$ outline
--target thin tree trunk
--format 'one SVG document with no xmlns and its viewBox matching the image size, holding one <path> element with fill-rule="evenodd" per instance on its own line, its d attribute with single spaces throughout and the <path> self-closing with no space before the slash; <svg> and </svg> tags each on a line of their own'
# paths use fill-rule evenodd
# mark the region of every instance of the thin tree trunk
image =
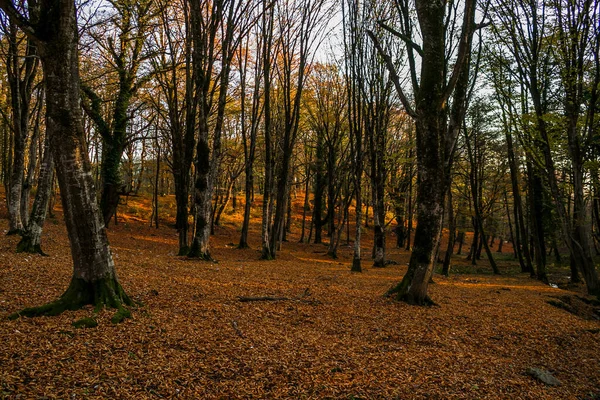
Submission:
<svg viewBox="0 0 600 400">
<path fill-rule="evenodd" d="M 44 146 L 44 154 L 38 178 L 37 190 L 28 224 L 17 247 L 17 252 L 37 253 L 43 255 L 45 255 L 41 248 L 41 237 L 43 226 L 45 221 L 54 178 L 54 166 L 52 154 L 50 150 L 50 142 L 47 134 Z"/>
<path fill-rule="evenodd" d="M 448 231 L 449 229 L 448 242 L 447 247 L 443 263 L 442 274 L 446 276 L 449 276 L 451 257 L 452 256 L 456 237 L 456 216 L 454 215 L 452 195 L 452 190 L 449 186 L 447 199 L 448 203 Z"/>
</svg>

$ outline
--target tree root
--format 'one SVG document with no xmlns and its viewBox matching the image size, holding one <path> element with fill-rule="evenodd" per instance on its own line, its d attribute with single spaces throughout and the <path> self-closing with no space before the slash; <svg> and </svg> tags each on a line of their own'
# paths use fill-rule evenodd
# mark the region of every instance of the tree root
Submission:
<svg viewBox="0 0 600 400">
<path fill-rule="evenodd" d="M 217 261 L 211 257 L 210 252 L 206 251 L 207 252 L 202 252 L 199 247 L 200 246 L 195 246 L 193 245 L 189 250 L 188 254 L 187 252 L 187 257 L 191 259 L 198 259 L 203 261 L 207 261 L 211 262 L 216 263 Z"/>
<path fill-rule="evenodd" d="M 393 300 L 398 301 L 404 302 L 411 305 L 426 306 L 439 306 L 427 295 L 422 299 L 416 297 L 408 293 L 408 283 L 404 280 L 399 283 L 391 287 L 384 295 L 384 297 L 389 298 L 393 298 Z"/>
<path fill-rule="evenodd" d="M 116 324 L 131 316 L 131 312 L 125 306 L 134 306 L 134 303 L 124 291 L 119 282 L 114 278 L 104 278 L 91 282 L 87 282 L 81 279 L 73 278 L 69 286 L 65 292 L 58 300 L 41 306 L 26 308 L 8 316 L 8 319 L 13 320 L 23 316 L 27 317 L 46 316 L 56 316 L 68 310 L 75 311 L 87 305 L 93 305 L 95 315 L 105 307 L 116 309 L 116 312 L 110 321 Z"/>
<path fill-rule="evenodd" d="M 190 252 L 190 247 L 188 246 L 184 246 L 180 248 L 178 253 L 177 256 L 187 256 Z"/>
<path fill-rule="evenodd" d="M 31 238 L 25 235 L 17 245 L 16 252 L 21 253 L 38 254 L 42 256 L 49 256 L 44 252 L 43 252 L 39 244 L 33 245 Z"/>
<path fill-rule="evenodd" d="M 271 253 L 270 251 L 266 251 L 264 248 L 261 254 L 260 260 L 269 261 L 275 260 Z"/>
</svg>

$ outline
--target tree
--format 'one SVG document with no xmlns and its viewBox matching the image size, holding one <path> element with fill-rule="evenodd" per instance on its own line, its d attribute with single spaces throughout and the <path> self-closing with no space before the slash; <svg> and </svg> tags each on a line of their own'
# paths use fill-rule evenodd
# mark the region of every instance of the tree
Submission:
<svg viewBox="0 0 600 400">
<path fill-rule="evenodd" d="M 113 18 L 116 38 L 104 31 L 92 33 L 93 39 L 108 56 L 109 60 L 108 71 L 116 75 L 116 97 L 108 101 L 104 99 L 88 84 L 82 86 L 87 101 L 82 103 L 86 112 L 93 121 L 102 139 L 102 156 L 101 167 L 102 187 L 100 205 L 105 225 L 108 226 L 111 218 L 116 212 L 122 190 L 121 159 L 128 140 L 128 128 L 130 121 L 130 107 L 134 97 L 143 85 L 150 79 L 150 75 L 142 73 L 141 65 L 149 56 L 144 50 L 145 42 L 144 38 L 154 16 L 154 0 L 133 1 L 129 0 L 111 2 L 117 15 Z M 103 107 L 106 102 L 111 103 L 108 117 L 103 114 Z M 113 96 L 109 91 L 106 96 Z"/>
<path fill-rule="evenodd" d="M 316 45 L 324 31 L 325 25 L 331 10 L 326 8 L 326 0 L 296 0 L 288 2 L 276 2 L 274 18 L 276 23 L 278 54 L 274 65 L 275 73 L 277 108 L 277 136 L 279 140 L 279 160 L 277 172 L 274 181 L 276 191 L 275 208 L 273 216 L 273 230 L 270 236 L 269 254 L 265 258 L 274 259 L 279 245 L 283 240 L 285 229 L 285 217 L 287 212 L 289 191 L 290 174 L 292 167 L 292 159 L 299 128 L 301 102 L 309 65 Z"/>
<path fill-rule="evenodd" d="M 410 19 L 408 1 L 396 0 L 395 4 L 400 14 L 402 31 L 395 34 L 405 42 L 410 71 L 413 92 L 415 99 L 413 106 L 404 92 L 398 74 L 392 60 L 372 31 L 368 33 L 386 64 L 399 96 L 407 113 L 415 119 L 416 129 L 417 175 L 417 226 L 408 270 L 401 282 L 388 291 L 388 295 L 395 294 L 398 299 L 417 304 L 427 304 L 431 302 L 427 293 L 428 286 L 436 259 L 441 235 L 441 224 L 445 206 L 445 195 L 448 188 L 454 150 L 461 122 L 465 112 L 470 68 L 471 45 L 475 28 L 475 0 L 465 0 L 462 22 L 454 65 L 451 69 L 446 49 L 450 47 L 448 41 L 454 39 L 446 30 L 455 27 L 456 18 L 448 18 L 447 7 L 455 11 L 454 4 L 416 0 L 415 4 L 422 41 L 422 48 L 412 39 L 414 34 Z M 417 79 L 415 55 L 421 55 L 420 79 Z M 447 106 L 452 99 L 452 107 Z M 390 31 L 397 32 L 388 26 Z"/>
<path fill-rule="evenodd" d="M 240 109 L 242 124 L 241 132 L 244 152 L 245 171 L 245 197 L 244 212 L 239 245 L 240 249 L 248 248 L 248 235 L 251 209 L 254 187 L 254 167 L 256 156 L 257 139 L 261 118 L 264 111 L 264 96 L 261 92 L 261 83 L 263 79 L 263 66 L 264 60 L 262 55 L 263 49 L 266 45 L 264 39 L 269 37 L 260 34 L 260 23 L 254 25 L 253 34 L 248 36 L 244 44 L 240 49 L 238 58 L 240 79 Z M 248 91 L 248 69 L 252 66 L 251 82 L 253 82 L 250 93 Z M 251 95 L 250 109 L 248 110 L 246 95 Z M 254 45 L 251 52 L 250 37 L 254 37 Z M 265 11 L 258 10 L 255 12 L 260 13 Z"/>
<path fill-rule="evenodd" d="M 198 134 L 196 153 L 196 175 L 194 200 L 196 212 L 195 218 L 196 226 L 195 233 L 188 257 L 212 260 L 209 249 L 209 241 L 211 229 L 212 203 L 215 181 L 219 166 L 218 162 L 221 156 L 221 140 L 233 58 L 241 42 L 254 22 L 250 17 L 257 3 L 251 1 L 247 2 L 232 0 L 210 0 L 194 1 L 188 0 L 190 13 L 192 44 L 192 61 L 194 70 L 195 88 L 194 96 L 197 100 Z"/>
<path fill-rule="evenodd" d="M 355 203 L 355 235 L 351 272 L 362 272 L 361 258 L 362 212 L 362 180 L 364 164 L 363 136 L 364 126 L 362 91 L 364 81 L 363 77 L 364 55 L 363 50 L 365 45 L 364 32 L 364 25 L 361 20 L 365 12 L 366 5 L 356 0 L 343 0 L 344 43 L 346 90 L 348 99 L 347 112 L 349 126 L 351 167 L 354 176 L 353 183 Z"/>
<path fill-rule="evenodd" d="M 78 35 L 75 2 L 68 0 L 40 0 L 28 18 L 19 12 L 12 1 L 0 0 L 0 8 L 18 23 L 21 29 L 36 43 L 42 64 L 46 86 L 46 133 L 49 137 L 51 150 L 55 161 L 66 225 L 69 237 L 73 262 L 73 275 L 69 287 L 58 300 L 40 307 L 28 308 L 11 316 L 15 318 L 20 316 L 55 315 L 67 310 L 77 309 L 87 304 L 93 304 L 97 310 L 105 306 L 118 309 L 112 322 L 119 322 L 130 314 L 124 306 L 133 304 L 118 281 L 104 226 L 98 209 L 87 150 L 84 145 L 84 134 L 80 101 Z"/>
<path fill-rule="evenodd" d="M 164 104 L 155 104 L 159 117 L 167 127 L 169 135 L 172 158 L 171 162 L 175 188 L 176 206 L 176 227 L 179 239 L 179 255 L 187 255 L 189 251 L 189 230 L 188 213 L 191 171 L 194 152 L 196 127 L 197 101 L 194 88 L 195 82 L 194 74 L 191 62 L 191 36 L 189 30 L 190 23 L 187 12 L 181 12 L 180 5 L 186 6 L 187 2 L 183 0 L 182 4 L 176 3 L 169 7 L 165 4 L 160 4 L 160 28 L 155 36 L 154 43 L 156 47 L 155 55 L 151 60 L 154 70 L 154 79 L 158 85 Z M 178 16 L 179 12 L 186 16 L 182 32 L 182 24 Z"/>
<path fill-rule="evenodd" d="M 13 137 L 12 167 L 8 189 L 7 203 L 9 216 L 9 229 L 8 234 L 16 234 L 22 231 L 27 218 L 27 209 L 21 210 L 23 204 L 27 204 L 29 200 L 28 190 L 24 190 L 25 161 L 26 145 L 29 134 L 30 122 L 32 111 L 32 94 L 37 74 L 39 60 L 37 53 L 36 45 L 30 37 L 26 37 L 23 44 L 23 35 L 19 33 L 18 22 L 8 14 L 8 24 L 3 18 L 0 22 L 8 40 L 8 46 L 5 63 L 10 94 L 12 131 Z M 25 54 L 21 53 L 24 46 Z"/>
<path fill-rule="evenodd" d="M 46 135 L 44 143 L 44 153 L 40 169 L 36 194 L 32 208 L 31 215 L 23 232 L 21 241 L 17 244 L 17 252 L 37 253 L 45 255 L 41 248 L 41 235 L 46 216 L 51 193 L 52 185 L 54 178 L 54 163 L 48 134 Z"/>
<path fill-rule="evenodd" d="M 308 94 L 305 102 L 307 113 L 307 121 L 316 138 L 315 159 L 314 168 L 315 174 L 314 207 L 313 220 L 315 236 L 314 243 L 321 243 L 322 229 L 327 224 L 330 243 L 334 242 L 335 227 L 334 222 L 336 202 L 339 198 L 344 183 L 342 166 L 346 160 L 344 156 L 346 129 L 344 121 L 344 114 L 347 99 L 345 95 L 342 78 L 337 67 L 332 64 L 314 64 L 312 73 L 308 80 Z M 326 214 L 323 218 L 323 202 L 325 193 L 327 193 Z"/>
<path fill-rule="evenodd" d="M 584 277 L 589 294 L 600 295 L 600 285 L 592 256 L 590 240 L 586 225 L 584 198 L 584 163 L 585 145 L 589 130 L 580 128 L 578 122 L 583 102 L 584 72 L 585 58 L 594 42 L 594 29 L 597 24 L 597 7 L 593 1 L 557 2 L 549 4 L 535 0 L 516 0 L 512 2 L 494 2 L 494 14 L 497 20 L 496 37 L 510 53 L 515 71 L 515 76 L 528 98 L 524 105 L 525 126 L 530 142 L 528 169 L 533 193 L 532 211 L 539 214 L 543 208 L 543 178 L 547 182 L 560 223 L 563 237 L 571 258 Z M 570 218 L 569 211 L 565 205 L 565 195 L 559 184 L 556 163 L 553 153 L 552 123 L 549 117 L 550 92 L 553 88 L 555 69 L 549 65 L 556 60 L 561 83 L 569 158 L 572 168 L 574 191 L 574 218 Z M 537 215 L 533 228 L 535 232 L 537 274 L 538 278 L 547 282 L 545 263 L 545 247 L 543 235 L 543 215 Z M 551 44 L 552 23 L 556 19 L 558 59 L 554 60 L 554 48 Z M 595 109 L 595 105 L 589 105 L 588 110 Z M 528 111 L 531 104 L 531 116 Z"/>
</svg>

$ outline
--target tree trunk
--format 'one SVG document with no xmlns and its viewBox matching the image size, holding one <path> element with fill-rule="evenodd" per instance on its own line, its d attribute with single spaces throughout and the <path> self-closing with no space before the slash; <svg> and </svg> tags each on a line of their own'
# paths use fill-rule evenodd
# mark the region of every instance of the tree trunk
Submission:
<svg viewBox="0 0 600 400">
<path fill-rule="evenodd" d="M 458 238 L 459 246 L 456 254 L 459 255 L 461 254 L 463 245 L 464 243 L 465 236 L 465 232 L 463 231 L 459 231 L 458 234 Z"/>
<path fill-rule="evenodd" d="M 448 193 L 447 205 L 448 209 L 448 231 L 449 229 L 448 242 L 447 247 L 443 263 L 442 274 L 446 276 L 449 276 L 450 265 L 456 239 L 456 216 L 454 215 L 452 195 L 452 190 L 449 186 Z"/>
<path fill-rule="evenodd" d="M 40 17 L 36 28 L 45 34 L 37 36 L 38 30 L 31 34 L 36 36 L 45 78 L 47 99 L 46 108 L 46 133 L 49 137 L 52 154 L 54 158 L 73 261 L 73 276 L 67 291 L 56 301 L 44 306 L 26 309 L 12 316 L 56 315 L 68 309 L 76 309 L 88 304 L 96 305 L 96 311 L 105 306 L 118 309 L 112 322 L 119 322 L 130 313 L 122 306 L 132 304 L 118 281 L 103 222 L 99 214 L 87 150 L 84 146 L 85 140 L 80 104 L 80 92 L 77 25 L 75 3 L 68 0 L 42 0 L 39 7 Z M 1 3 L 5 11 L 12 10 Z"/>
<path fill-rule="evenodd" d="M 536 270 L 531 272 L 532 276 L 545 283 L 548 283 L 547 273 L 545 240 L 543 219 L 545 210 L 543 182 L 536 167 L 535 169 L 531 162 L 527 162 L 527 167 L 530 183 L 531 191 L 530 196 L 530 209 L 532 232 L 532 237 L 535 250 L 534 259 L 535 257 Z"/>
<path fill-rule="evenodd" d="M 212 174 L 210 151 L 208 144 L 208 126 L 204 126 L 205 134 L 201 134 L 197 144 L 196 167 L 196 172 L 195 195 L 194 200 L 196 209 L 195 220 L 196 227 L 194 236 L 188 256 L 191 258 L 199 258 L 203 260 L 212 261 L 209 249 L 209 243 L 211 227 L 212 199 L 214 184 L 214 180 Z"/>
<path fill-rule="evenodd" d="M 29 218 L 29 206 L 30 194 L 34 179 L 35 171 L 37 167 L 38 159 L 37 155 L 38 153 L 40 134 L 41 104 L 36 113 L 34 126 L 29 148 L 27 174 L 23 182 L 21 197 L 21 207 L 20 205 L 21 219 L 22 223 L 25 229 L 27 229 Z M 39 96 L 39 101 L 43 101 L 43 97 Z"/>
<path fill-rule="evenodd" d="M 9 48 L 6 62 L 8 83 L 9 83 L 12 118 L 13 138 L 12 167 L 9 184 L 9 190 L 7 194 L 7 205 L 9 217 L 9 226 L 8 235 L 20 233 L 24 228 L 21 209 L 23 193 L 25 162 L 25 148 L 28 135 L 32 88 L 36 75 L 37 67 L 36 46 L 30 37 L 27 41 L 25 57 L 21 59 L 17 41 L 17 20 L 10 16 L 8 40 Z"/>
<path fill-rule="evenodd" d="M 36 194 L 27 226 L 17 247 L 17 252 L 36 253 L 45 255 L 41 248 L 41 238 L 42 230 L 45 220 L 54 177 L 54 164 L 48 135 L 46 135 L 44 149 L 44 154 L 39 174 Z"/>
<path fill-rule="evenodd" d="M 232 195 L 234 185 L 235 185 L 236 178 L 231 177 L 231 179 L 228 186 L 227 187 L 225 195 L 223 200 L 219 206 L 216 212 L 214 220 L 214 225 L 216 226 L 220 226 L 220 219 L 222 214 L 224 210 L 227 206 L 228 205 Z"/>
</svg>

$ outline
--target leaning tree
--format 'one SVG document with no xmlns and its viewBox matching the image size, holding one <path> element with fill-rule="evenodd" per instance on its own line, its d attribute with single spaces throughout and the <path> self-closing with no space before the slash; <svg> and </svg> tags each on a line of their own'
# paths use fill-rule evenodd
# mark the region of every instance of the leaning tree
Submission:
<svg viewBox="0 0 600 400">
<path fill-rule="evenodd" d="M 75 1 L 67 0 L 43 0 L 31 2 L 28 16 L 21 12 L 12 0 L 0 0 L 0 8 L 11 18 L 16 21 L 20 27 L 37 45 L 46 83 L 46 133 L 49 137 L 51 150 L 54 158 L 73 261 L 73 274 L 69 287 L 57 301 L 38 307 L 28 308 L 16 313 L 11 317 L 45 315 L 57 315 L 66 310 L 73 310 L 92 303 L 98 310 L 104 306 L 118 309 L 112 320 L 117 323 L 130 314 L 124 306 L 133 304 L 118 281 L 103 222 L 99 213 L 86 145 L 80 103 L 78 36 Z"/>
</svg>

